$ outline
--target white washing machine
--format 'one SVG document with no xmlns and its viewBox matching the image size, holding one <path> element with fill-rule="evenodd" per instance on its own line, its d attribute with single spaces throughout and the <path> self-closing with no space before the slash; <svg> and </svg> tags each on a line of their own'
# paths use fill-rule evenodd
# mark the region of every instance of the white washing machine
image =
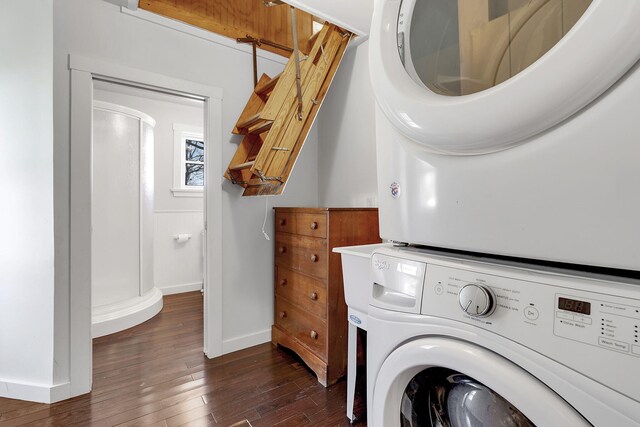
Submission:
<svg viewBox="0 0 640 427">
<path fill-rule="evenodd" d="M 640 284 L 636 281 L 594 276 L 587 278 L 572 275 L 570 271 L 533 269 L 517 264 L 500 263 L 480 258 L 450 258 L 432 252 L 407 248 L 386 248 L 375 251 L 372 258 L 374 281 L 368 316 L 367 392 L 369 427 L 522 426 L 554 427 L 559 426 L 640 427 L 640 347 L 638 336 L 640 321 Z"/>
<path fill-rule="evenodd" d="M 376 0 L 369 44 L 371 81 L 377 100 L 376 114 L 379 206 L 381 237 L 399 242 L 491 254 L 640 271 L 640 192 L 637 187 L 640 180 L 640 123 L 637 116 L 640 109 L 640 0 Z"/>
</svg>

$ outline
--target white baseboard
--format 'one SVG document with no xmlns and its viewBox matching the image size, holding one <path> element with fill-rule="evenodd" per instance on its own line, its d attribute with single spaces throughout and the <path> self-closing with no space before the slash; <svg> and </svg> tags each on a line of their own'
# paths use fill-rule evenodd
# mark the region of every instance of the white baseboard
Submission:
<svg viewBox="0 0 640 427">
<path fill-rule="evenodd" d="M 187 292 L 198 291 L 203 288 L 203 282 L 196 282 L 194 283 L 190 283 L 174 285 L 158 288 L 162 291 L 163 295 L 168 295 Z"/>
<path fill-rule="evenodd" d="M 268 329 L 251 334 L 246 335 L 226 340 L 223 340 L 222 347 L 222 353 L 225 354 L 243 349 L 260 344 L 271 341 L 271 328 Z"/>
<path fill-rule="evenodd" d="M 24 383 L 13 381 L 7 381 L 0 379 L 0 397 L 29 401 L 44 403 L 52 403 L 66 399 L 70 397 L 70 382 L 50 386 L 30 383 Z"/>
</svg>

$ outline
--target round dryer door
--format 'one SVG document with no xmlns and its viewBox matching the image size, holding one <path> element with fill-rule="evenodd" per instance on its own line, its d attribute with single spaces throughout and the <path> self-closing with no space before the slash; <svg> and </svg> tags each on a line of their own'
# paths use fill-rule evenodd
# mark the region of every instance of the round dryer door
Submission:
<svg viewBox="0 0 640 427">
<path fill-rule="evenodd" d="M 376 379 L 373 391 L 373 404 L 368 417 L 372 426 L 396 427 L 470 427 L 483 426 L 506 427 L 520 427 L 560 425 L 575 427 L 585 427 L 591 425 L 557 394 L 527 372 L 493 352 L 469 343 L 443 338 L 423 338 L 408 343 L 395 350 L 384 362 Z"/>
<path fill-rule="evenodd" d="M 370 74 L 378 103 L 389 119 L 406 135 L 431 151 L 453 154 L 483 154 L 509 148 L 561 122 L 584 107 L 610 87 L 640 59 L 640 3 L 636 0 L 452 0 L 376 0 L 370 38 Z"/>
</svg>

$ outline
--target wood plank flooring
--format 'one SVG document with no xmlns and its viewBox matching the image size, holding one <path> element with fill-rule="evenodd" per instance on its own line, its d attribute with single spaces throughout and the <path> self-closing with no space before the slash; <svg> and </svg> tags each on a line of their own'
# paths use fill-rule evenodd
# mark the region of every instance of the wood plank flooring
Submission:
<svg viewBox="0 0 640 427">
<path fill-rule="evenodd" d="M 216 426 L 247 425 L 245 419 L 253 426 L 350 426 L 346 414 L 346 381 L 325 389 L 319 384 L 311 371 L 292 353 L 267 343 L 209 360 L 203 354 L 203 324 L 202 299 L 200 291 L 164 297 L 164 309 L 151 320 L 128 330 L 94 340 L 93 391 L 88 394 L 50 405 L 0 398 L 0 426 L 85 426 Z M 363 415 L 365 398 L 361 386 L 356 401 L 356 413 Z M 366 427 L 366 422 L 360 421 L 352 426 Z"/>
</svg>

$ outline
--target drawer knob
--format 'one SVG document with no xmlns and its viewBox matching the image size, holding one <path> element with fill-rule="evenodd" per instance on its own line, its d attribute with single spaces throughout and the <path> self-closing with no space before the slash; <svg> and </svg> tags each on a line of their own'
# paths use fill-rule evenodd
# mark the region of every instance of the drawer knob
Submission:
<svg viewBox="0 0 640 427">
<path fill-rule="evenodd" d="M 280 219 L 279 224 L 282 226 L 286 225 L 286 219 L 282 218 L 284 219 Z"/>
<path fill-rule="evenodd" d="M 281 279 L 280 284 L 281 286 L 285 286 L 287 284 L 287 280 L 285 279 Z"/>
<path fill-rule="evenodd" d="M 285 317 L 286 319 L 287 315 L 285 311 L 281 311 L 279 314 L 280 318 L 284 319 Z"/>
<path fill-rule="evenodd" d="M 310 296 L 311 300 L 317 300 L 318 298 L 318 296 L 316 292 L 311 292 Z"/>
<path fill-rule="evenodd" d="M 312 330 L 310 332 L 310 337 L 313 339 L 317 339 L 318 337 L 318 333 L 316 331 Z"/>
<path fill-rule="evenodd" d="M 314 221 L 310 224 L 310 228 L 313 230 L 316 230 L 318 227 L 318 223 Z"/>
<path fill-rule="evenodd" d="M 310 258 L 311 262 L 317 262 L 318 260 L 318 256 L 316 254 L 312 254 Z"/>
<path fill-rule="evenodd" d="M 278 250 L 280 254 L 281 253 L 285 253 L 286 251 L 286 247 L 282 246 L 280 246 Z"/>
</svg>

